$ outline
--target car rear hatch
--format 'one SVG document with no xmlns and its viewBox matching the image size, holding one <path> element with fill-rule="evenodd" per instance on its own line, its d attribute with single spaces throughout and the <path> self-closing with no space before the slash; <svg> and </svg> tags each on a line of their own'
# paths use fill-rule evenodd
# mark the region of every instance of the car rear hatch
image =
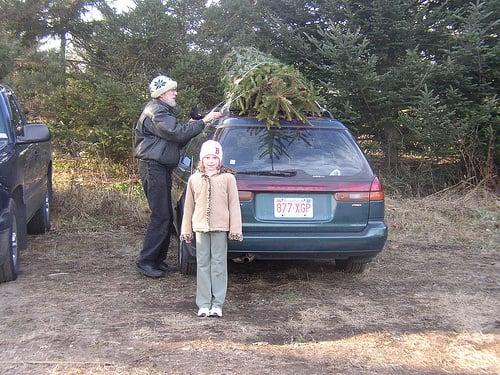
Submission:
<svg viewBox="0 0 500 375">
<path fill-rule="evenodd" d="M 369 221 L 370 201 L 370 193 L 375 177 L 368 163 L 351 135 L 342 125 L 337 126 L 328 122 L 327 126 L 282 126 L 281 128 L 269 130 L 264 127 L 238 127 L 225 129 L 221 140 L 224 150 L 224 164 L 236 170 L 244 227 L 244 232 L 281 232 L 306 233 L 358 232 L 363 231 Z"/>
<path fill-rule="evenodd" d="M 277 183 L 276 179 L 263 178 L 258 180 L 238 176 L 237 180 L 245 230 L 267 231 L 308 232 L 360 232 L 367 226 L 369 215 L 369 198 L 371 181 L 346 183 L 311 183 L 298 179 L 291 179 Z"/>
</svg>

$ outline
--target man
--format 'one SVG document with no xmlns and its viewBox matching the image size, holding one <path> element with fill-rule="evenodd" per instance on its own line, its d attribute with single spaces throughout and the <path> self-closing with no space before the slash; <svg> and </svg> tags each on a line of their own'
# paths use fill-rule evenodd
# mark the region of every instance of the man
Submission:
<svg viewBox="0 0 500 375">
<path fill-rule="evenodd" d="M 206 124 L 221 117 L 221 112 L 210 112 L 202 120 L 190 121 L 187 125 L 182 125 L 177 122 L 175 109 L 177 92 L 177 82 L 168 77 L 160 75 L 152 80 L 149 87 L 152 100 L 147 103 L 135 127 L 135 135 L 134 156 L 139 159 L 139 172 L 143 188 L 151 211 L 150 220 L 137 264 L 137 268 L 143 275 L 153 278 L 162 277 L 170 268 L 165 262 L 170 241 L 172 221 L 171 188 L 171 175 L 173 168 L 177 166 L 179 160 L 180 148 L 201 132 Z"/>
</svg>

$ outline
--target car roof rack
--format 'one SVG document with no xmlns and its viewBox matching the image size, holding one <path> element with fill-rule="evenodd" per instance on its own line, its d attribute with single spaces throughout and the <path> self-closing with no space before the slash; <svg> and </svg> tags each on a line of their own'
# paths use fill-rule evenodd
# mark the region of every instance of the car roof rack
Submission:
<svg viewBox="0 0 500 375">
<path fill-rule="evenodd" d="M 334 119 L 334 117 L 331 112 L 324 107 L 319 104 L 318 101 L 315 101 L 316 104 L 320 110 L 321 116 L 323 117 L 327 117 L 331 119 Z"/>
</svg>

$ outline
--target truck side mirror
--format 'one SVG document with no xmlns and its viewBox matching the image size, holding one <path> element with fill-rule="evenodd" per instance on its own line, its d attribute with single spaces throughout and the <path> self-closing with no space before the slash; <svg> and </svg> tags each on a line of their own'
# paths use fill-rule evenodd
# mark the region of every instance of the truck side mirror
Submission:
<svg viewBox="0 0 500 375">
<path fill-rule="evenodd" d="M 23 126 L 19 125 L 15 127 L 15 132 L 16 136 L 23 136 L 24 134 L 23 130 Z"/>
<path fill-rule="evenodd" d="M 33 143 L 46 142 L 50 140 L 51 136 L 49 128 L 43 124 L 29 124 L 24 127 L 24 134 L 17 136 L 17 143 L 20 144 Z"/>
</svg>

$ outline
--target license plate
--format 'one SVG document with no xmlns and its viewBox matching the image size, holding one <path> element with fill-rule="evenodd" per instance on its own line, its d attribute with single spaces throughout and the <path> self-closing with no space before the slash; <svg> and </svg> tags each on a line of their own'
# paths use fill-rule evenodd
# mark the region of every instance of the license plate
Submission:
<svg viewBox="0 0 500 375">
<path fill-rule="evenodd" d="M 274 198 L 274 217 L 300 218 L 313 218 L 313 198 L 284 198 L 280 197 L 278 198 Z"/>
</svg>

